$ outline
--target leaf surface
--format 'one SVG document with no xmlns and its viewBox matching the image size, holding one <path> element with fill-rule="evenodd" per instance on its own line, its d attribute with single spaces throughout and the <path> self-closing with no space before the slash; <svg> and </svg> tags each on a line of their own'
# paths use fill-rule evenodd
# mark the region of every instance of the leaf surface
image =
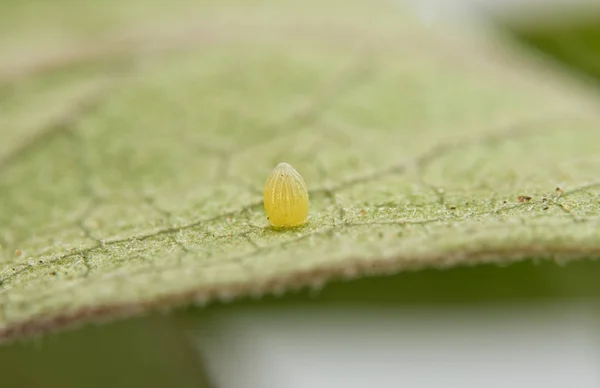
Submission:
<svg viewBox="0 0 600 388">
<path fill-rule="evenodd" d="M 552 258 L 558 261 L 600 257 L 599 130 L 596 95 L 549 66 L 507 46 L 501 38 L 479 34 L 475 37 L 422 25 L 401 7 L 389 2 L 363 4 L 324 2 L 207 3 L 192 9 L 189 2 L 110 2 L 101 7 L 89 0 L 61 16 L 60 25 L 35 23 L 44 6 L 6 5 L 4 28 L 28 44 L 22 50 L 5 38 L 0 43 L 0 339 L 53 330 L 82 322 L 138 313 L 150 309 L 281 292 L 303 286 L 318 287 L 333 279 L 389 274 L 429 267 L 441 268 L 492 262 L 503 264 L 527 258 Z M 270 170 L 284 160 L 300 171 L 310 190 L 310 219 L 303 228 L 270 230 L 262 206 L 262 186 Z"/>
</svg>

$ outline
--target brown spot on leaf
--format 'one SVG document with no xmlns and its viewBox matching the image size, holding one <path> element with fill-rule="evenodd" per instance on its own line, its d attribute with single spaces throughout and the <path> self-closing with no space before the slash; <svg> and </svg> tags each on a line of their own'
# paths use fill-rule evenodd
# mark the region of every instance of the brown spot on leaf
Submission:
<svg viewBox="0 0 600 388">
<path fill-rule="evenodd" d="M 565 204 L 563 204 L 561 203 L 560 205 L 562 209 L 566 211 L 566 212 L 570 212 L 571 208 L 569 205 Z"/>
<path fill-rule="evenodd" d="M 15 252 L 16 257 L 17 256 L 21 256 L 22 255 L 22 251 L 19 249 L 18 248 Z"/>
<path fill-rule="evenodd" d="M 518 196 L 518 201 L 522 203 L 527 202 L 528 202 L 533 198 L 530 196 Z"/>
</svg>

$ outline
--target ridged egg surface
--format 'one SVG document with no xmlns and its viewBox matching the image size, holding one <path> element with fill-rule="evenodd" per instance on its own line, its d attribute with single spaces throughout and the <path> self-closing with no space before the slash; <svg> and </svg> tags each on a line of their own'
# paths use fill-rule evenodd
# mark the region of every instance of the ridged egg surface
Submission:
<svg viewBox="0 0 600 388">
<path fill-rule="evenodd" d="M 298 226 L 304 224 L 308 216 L 309 202 L 308 190 L 303 179 L 297 171 L 288 163 L 282 162 L 275 167 L 266 180 L 264 191 L 264 207 L 270 224 L 275 227 L 289 227 Z"/>
</svg>

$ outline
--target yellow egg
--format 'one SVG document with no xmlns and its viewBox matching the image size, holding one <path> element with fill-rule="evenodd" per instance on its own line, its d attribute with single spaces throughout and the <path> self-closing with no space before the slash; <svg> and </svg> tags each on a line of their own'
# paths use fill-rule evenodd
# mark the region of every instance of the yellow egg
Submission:
<svg viewBox="0 0 600 388">
<path fill-rule="evenodd" d="M 305 182 L 298 172 L 288 163 L 282 162 L 275 167 L 266 180 L 264 191 L 264 207 L 270 224 L 275 227 L 291 227 L 301 225 L 305 223 L 308 215 L 309 201 L 308 191 Z"/>
</svg>

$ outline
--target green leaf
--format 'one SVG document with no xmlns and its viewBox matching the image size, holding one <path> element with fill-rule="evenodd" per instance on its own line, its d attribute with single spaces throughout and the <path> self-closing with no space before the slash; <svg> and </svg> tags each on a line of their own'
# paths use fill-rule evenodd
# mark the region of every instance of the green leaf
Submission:
<svg viewBox="0 0 600 388">
<path fill-rule="evenodd" d="M 597 95 L 544 63 L 508 46 L 503 39 L 477 31 L 476 38 L 444 28 L 424 27 L 395 3 L 276 2 L 204 3 L 195 9 L 192 2 L 108 2 L 101 6 L 90 0 L 68 9 L 56 22 L 37 23 L 47 10 L 42 3 L 3 3 L 0 27 L 27 44 L 19 47 L 10 39 L 0 39 L 0 339 L 8 339 L 107 318 L 132 315 L 151 309 L 282 292 L 305 286 L 318 288 L 330 280 L 397 273 L 401 271 L 491 263 L 506 264 L 526 258 L 568 260 L 600 256 L 598 173 L 600 167 Z M 284 160 L 300 171 L 311 192 L 310 219 L 304 227 L 288 230 L 270 230 L 262 208 L 262 184 L 272 168 Z"/>
</svg>

